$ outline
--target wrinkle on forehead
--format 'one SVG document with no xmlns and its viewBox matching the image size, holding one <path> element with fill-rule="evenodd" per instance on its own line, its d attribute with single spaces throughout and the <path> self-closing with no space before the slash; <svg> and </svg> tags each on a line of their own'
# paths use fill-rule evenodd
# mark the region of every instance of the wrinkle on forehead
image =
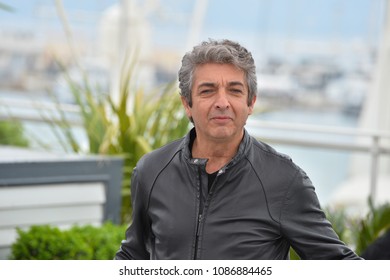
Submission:
<svg viewBox="0 0 390 280">
<path fill-rule="evenodd" d="M 234 86 L 240 84 L 247 88 L 245 75 L 243 71 L 233 65 L 227 64 L 207 63 L 209 64 L 204 64 L 197 66 L 194 72 L 193 81 L 197 87 L 204 84 L 206 86 L 215 86 L 212 84 L 219 85 L 225 85 Z"/>
</svg>

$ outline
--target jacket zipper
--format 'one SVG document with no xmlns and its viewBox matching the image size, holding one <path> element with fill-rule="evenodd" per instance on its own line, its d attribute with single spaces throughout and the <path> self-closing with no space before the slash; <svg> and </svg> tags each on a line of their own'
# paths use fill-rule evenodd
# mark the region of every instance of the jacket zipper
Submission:
<svg viewBox="0 0 390 280">
<path fill-rule="evenodd" d="M 197 259 L 198 255 L 198 245 L 200 234 L 201 229 L 202 217 L 204 209 L 202 192 L 202 188 L 201 181 L 200 182 L 199 192 L 200 198 L 199 207 L 197 225 L 196 230 L 195 249 L 194 255 L 193 259 Z M 217 175 L 210 189 L 210 192 L 214 187 L 214 186 L 216 183 L 218 176 L 225 172 L 222 170 L 220 170 Z M 200 168 L 198 169 L 199 175 L 199 180 L 201 180 L 201 170 Z M 210 194 L 211 193 L 207 194 L 210 195 Z"/>
<path fill-rule="evenodd" d="M 193 259 L 197 259 L 198 255 L 198 244 L 200 233 L 200 225 L 202 221 L 203 207 L 202 185 L 201 178 L 201 171 L 200 167 L 198 167 L 199 185 L 199 207 L 197 221 L 196 232 L 195 243 L 195 247 Z"/>
<path fill-rule="evenodd" d="M 199 214 L 197 224 L 196 237 L 195 241 L 195 245 L 194 258 L 192 259 L 196 260 L 198 256 L 198 244 L 200 233 L 200 225 L 202 218 L 202 214 Z"/>
</svg>

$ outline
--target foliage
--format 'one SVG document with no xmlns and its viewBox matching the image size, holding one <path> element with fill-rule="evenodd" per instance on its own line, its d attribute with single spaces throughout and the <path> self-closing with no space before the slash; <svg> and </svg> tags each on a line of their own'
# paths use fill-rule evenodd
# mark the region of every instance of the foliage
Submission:
<svg viewBox="0 0 390 280">
<path fill-rule="evenodd" d="M 99 260 L 112 259 L 117 250 L 127 226 L 125 225 L 119 226 L 107 223 L 100 227 L 86 226 L 75 226 L 66 231 L 62 231 L 57 228 L 46 225 L 32 226 L 29 230 L 25 231 L 18 229 L 18 239 L 12 246 L 12 250 L 11 259 L 35 260 L 39 259 L 50 260 L 71 260 L 86 259 Z M 327 210 L 328 219 L 332 221 L 334 229 L 339 235 L 341 240 L 351 247 L 356 247 L 356 251 L 359 255 L 366 249 L 368 245 L 377 239 L 383 233 L 390 228 L 390 221 L 389 217 L 390 209 L 390 204 L 385 204 L 375 207 L 370 203 L 371 210 L 366 216 L 360 219 L 346 215 L 344 211 L 334 211 Z M 300 257 L 291 248 L 290 255 L 291 260 L 296 260 Z M 345 220 L 344 225 L 337 222 L 342 220 L 342 216 Z M 346 238 L 350 233 L 354 236 Z"/>
<path fill-rule="evenodd" d="M 15 120 L 11 121 L 0 121 L 0 144 L 7 145 L 19 146 L 24 147 L 28 147 L 29 143 L 27 139 L 24 134 L 23 127 L 21 123 Z"/>
<path fill-rule="evenodd" d="M 132 171 L 138 161 L 144 154 L 164 145 L 173 140 L 183 136 L 188 130 L 189 122 L 183 111 L 177 88 L 172 84 L 168 85 L 162 90 L 155 90 L 146 93 L 141 87 L 135 87 L 135 64 L 129 59 L 124 61 L 121 71 L 118 92 L 107 93 L 92 85 L 88 76 L 80 65 L 79 57 L 75 49 L 71 30 L 67 21 L 62 1 L 56 1 L 56 6 L 59 18 L 63 25 L 68 44 L 72 54 L 72 58 L 78 67 L 80 74 L 77 79 L 81 77 L 81 82 L 76 81 L 69 73 L 65 67 L 60 63 L 62 69 L 70 91 L 81 113 L 83 128 L 87 134 L 88 142 L 88 149 L 84 151 L 74 134 L 71 123 L 57 102 L 61 120 L 60 122 L 54 121 L 55 117 L 47 120 L 64 151 L 72 151 L 78 153 L 86 153 L 112 155 L 119 155 L 124 157 L 124 164 L 122 194 L 122 223 L 130 223 L 131 215 L 130 182 Z M 112 96 L 117 96 L 119 100 L 113 100 Z"/>
<path fill-rule="evenodd" d="M 327 209 L 327 217 L 331 222 L 334 229 L 339 236 L 341 240 L 354 249 L 357 254 L 363 253 L 366 248 L 379 237 L 390 228 L 390 204 L 388 203 L 374 206 L 371 199 L 368 199 L 369 212 L 363 217 L 348 216 L 345 211 L 345 209 L 332 209 L 334 210 Z"/>
<path fill-rule="evenodd" d="M 17 242 L 12 245 L 12 252 L 11 259 L 36 260 L 42 259 L 45 260 L 88 259 L 92 259 L 92 251 L 79 236 L 73 235 L 68 232 L 62 232 L 57 228 L 53 228 L 49 226 L 33 226 L 29 231 L 24 232 L 18 229 L 18 237 Z"/>
<path fill-rule="evenodd" d="M 339 237 L 344 243 L 349 245 L 355 247 L 355 240 L 357 223 L 359 222 L 359 218 L 349 215 L 348 214 L 345 208 L 340 207 L 336 208 L 332 208 L 328 207 L 325 211 L 327 218 L 331 223 L 334 230 Z"/>
<path fill-rule="evenodd" d="M 13 244 L 10 258 L 18 260 L 109 260 L 113 258 L 122 239 L 125 230 L 125 226 L 117 226 L 110 223 L 107 223 L 100 227 L 94 227 L 89 225 L 85 226 L 74 226 L 68 230 L 62 231 L 56 227 L 45 225 L 39 225 L 32 226 L 29 230 L 25 231 L 18 229 L 18 240 Z"/>
<path fill-rule="evenodd" d="M 356 253 L 360 254 L 373 242 L 390 228 L 390 204 L 388 203 L 376 206 L 369 199 L 369 206 L 370 210 L 364 219 L 363 219 L 358 223 L 357 232 L 358 233 L 355 238 L 356 248 Z"/>
<path fill-rule="evenodd" d="M 88 150 L 83 150 L 72 129 L 72 125 L 65 113 L 59 110 L 61 121 L 57 122 L 53 119 L 46 119 L 54 131 L 58 141 L 65 151 L 80 153 L 86 153 L 112 155 L 119 155 L 124 157 L 124 162 L 122 196 L 122 221 L 126 223 L 131 221 L 130 180 L 133 169 L 140 158 L 145 154 L 168 143 L 173 140 L 184 136 L 188 129 L 189 121 L 182 107 L 177 88 L 172 84 L 168 84 L 165 88 L 152 90 L 146 93 L 141 87 L 133 87 L 134 63 L 125 63 L 121 73 L 119 92 L 112 95 L 118 97 L 117 101 L 109 94 L 96 87 L 91 86 L 87 75 L 82 73 L 83 78 L 81 83 L 72 78 L 63 66 L 64 74 L 69 88 L 79 109 L 82 120 L 82 124 L 88 139 Z"/>
<path fill-rule="evenodd" d="M 291 246 L 290 249 L 290 253 L 289 251 L 290 259 L 291 260 L 300 260 L 300 257 L 299 256 Z"/>
<path fill-rule="evenodd" d="M 326 208 L 325 211 L 327 218 L 331 223 L 333 228 L 340 239 L 348 246 L 353 249 L 359 255 L 363 253 L 367 247 L 388 230 L 390 229 L 390 204 L 388 203 L 375 206 L 370 198 L 368 201 L 369 209 L 368 213 L 363 217 L 357 217 L 352 215 L 348 215 L 346 209 L 340 208 Z M 297 253 L 290 247 L 290 259 L 295 260 L 300 259 Z"/>
</svg>

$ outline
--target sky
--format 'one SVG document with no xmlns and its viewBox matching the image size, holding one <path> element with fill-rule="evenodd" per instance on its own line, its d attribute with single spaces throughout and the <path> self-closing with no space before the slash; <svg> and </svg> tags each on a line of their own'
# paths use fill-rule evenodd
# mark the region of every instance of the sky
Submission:
<svg viewBox="0 0 390 280">
<path fill-rule="evenodd" d="M 199 34 L 192 40 L 196 42 L 210 38 L 230 38 L 241 42 L 251 48 L 273 49 L 275 42 L 280 45 L 280 42 L 313 41 L 324 42 L 361 42 L 373 45 L 377 44 L 380 36 L 385 4 L 385 0 L 233 0 L 208 0 L 205 12 L 196 18 L 201 25 Z M 145 12 L 145 16 L 151 25 L 154 46 L 164 48 L 173 48 L 186 49 L 190 41 L 192 13 L 194 7 L 202 1 L 188 0 L 134 0 L 140 6 L 145 7 L 149 4 L 149 12 Z M 34 30 L 42 36 L 47 36 L 58 33 L 61 28 L 55 9 L 55 0 L 16 0 L 10 1 L 0 0 L 0 3 L 13 7 L 13 12 L 0 10 L 0 31 L 17 29 L 26 30 Z M 112 5 L 122 1 L 108 0 L 63 0 L 63 4 L 74 32 L 82 32 L 93 40 L 97 32 L 96 27 L 103 12 Z M 152 9 L 150 4 L 155 4 Z"/>
</svg>

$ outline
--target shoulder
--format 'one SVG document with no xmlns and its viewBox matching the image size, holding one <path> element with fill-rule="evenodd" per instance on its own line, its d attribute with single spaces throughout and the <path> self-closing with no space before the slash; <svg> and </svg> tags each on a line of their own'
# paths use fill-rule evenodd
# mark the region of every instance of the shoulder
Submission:
<svg viewBox="0 0 390 280">
<path fill-rule="evenodd" d="M 295 173 L 299 168 L 292 160 L 288 155 L 279 152 L 274 148 L 268 144 L 261 141 L 251 136 L 252 147 L 252 151 L 250 154 L 250 159 L 256 167 L 263 169 L 269 169 L 282 168 L 283 172 L 289 171 Z"/>
<path fill-rule="evenodd" d="M 179 139 L 153 151 L 144 155 L 138 162 L 135 168 L 134 168 L 131 180 L 131 189 L 132 195 L 137 194 L 141 197 L 143 197 L 142 201 L 147 201 L 156 179 L 159 175 L 169 164 L 181 150 L 182 144 L 183 139 Z"/>
<path fill-rule="evenodd" d="M 293 182 L 296 177 L 302 175 L 304 172 L 293 161 L 290 157 L 277 151 L 269 145 L 252 137 L 251 138 L 251 147 L 247 156 L 264 189 L 267 193 L 272 191 L 273 195 L 277 193 L 280 195 L 287 190 L 288 186 Z"/>
<path fill-rule="evenodd" d="M 298 190 L 308 185 L 312 185 L 310 181 L 303 170 L 300 167 L 296 165 L 290 157 L 277 151 L 271 146 L 252 137 L 252 144 L 251 151 L 248 155 L 248 159 L 251 163 L 253 169 L 258 179 L 266 197 L 269 209 L 272 216 L 273 216 L 276 221 L 280 215 L 280 211 L 283 206 L 285 200 L 291 192 L 299 192 Z"/>
<path fill-rule="evenodd" d="M 146 154 L 139 160 L 137 164 L 136 169 L 140 172 L 146 171 L 148 174 L 152 174 L 157 173 L 167 165 L 181 150 L 183 146 L 184 137 L 170 143 L 151 152 Z"/>
</svg>

